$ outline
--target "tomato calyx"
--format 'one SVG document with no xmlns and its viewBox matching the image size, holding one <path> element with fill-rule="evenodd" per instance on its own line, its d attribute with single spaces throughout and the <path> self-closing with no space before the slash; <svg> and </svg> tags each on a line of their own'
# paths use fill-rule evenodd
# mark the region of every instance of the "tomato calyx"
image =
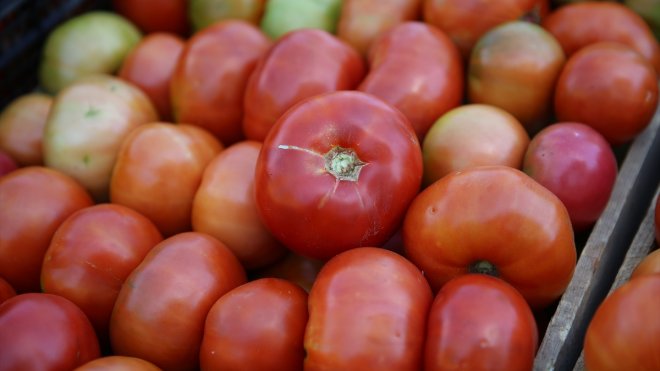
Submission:
<svg viewBox="0 0 660 371">
<path fill-rule="evenodd" d="M 486 274 L 495 277 L 499 277 L 499 273 L 495 265 L 488 261 L 484 260 L 477 260 L 468 267 L 468 271 L 471 273 Z"/>
<path fill-rule="evenodd" d="M 353 149 L 341 147 L 342 146 L 334 146 L 333 148 L 323 155 L 325 163 L 325 167 L 326 171 L 334 176 L 339 180 L 353 181 L 357 181 L 361 170 L 367 163 L 361 161 Z"/>
</svg>

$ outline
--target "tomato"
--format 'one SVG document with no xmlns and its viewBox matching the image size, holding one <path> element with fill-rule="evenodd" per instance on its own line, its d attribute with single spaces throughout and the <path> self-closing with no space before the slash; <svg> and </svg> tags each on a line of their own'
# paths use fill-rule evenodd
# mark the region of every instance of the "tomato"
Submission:
<svg viewBox="0 0 660 371">
<path fill-rule="evenodd" d="M 163 32 L 167 32 L 184 35 L 188 32 L 187 0 L 112 0 L 112 6 L 116 12 L 126 17 L 142 30 L 146 33 Z"/>
<path fill-rule="evenodd" d="M 51 96 L 41 93 L 30 93 L 21 96 L 12 101 L 3 111 L 0 117 L 0 150 L 5 152 L 9 155 L 21 166 L 28 166 L 32 165 L 36 166 L 43 165 L 42 143 L 44 127 L 53 101 Z"/>
<path fill-rule="evenodd" d="M 99 345 L 93 328 L 83 312 L 74 304 L 65 298 L 55 295 L 43 293 L 26 293 L 14 297 L 0 304 L 0 370 L 4 371 L 23 370 L 70 370 L 100 356 Z"/>
<path fill-rule="evenodd" d="M 317 0 L 313 1 L 305 0 L 268 0 L 265 5 L 264 13 L 260 25 L 264 32 L 272 39 L 277 39 L 289 32 L 296 30 L 308 28 L 319 29 L 323 30 L 329 33 L 335 33 L 342 6 L 342 0 Z"/>
<path fill-rule="evenodd" d="M 571 56 L 557 81 L 554 98 L 555 110 L 558 120 L 580 122 L 591 126 L 606 138 L 610 144 L 617 145 L 630 141 L 650 123 L 658 104 L 658 83 L 657 76 L 651 65 L 638 53 L 626 46 L 616 43 L 603 42 L 586 46 Z"/>
<path fill-rule="evenodd" d="M 110 323 L 110 340 L 115 354 L 138 357 L 147 360 L 164 369 L 193 370 L 198 366 L 205 319 L 212 305 L 224 294 L 246 280 L 245 272 L 237 259 L 223 243 L 208 235 L 196 232 L 185 232 L 166 239 L 153 248 L 138 267 L 131 273 L 123 284 L 113 310 Z"/>
<path fill-rule="evenodd" d="M 631 275 L 631 279 L 645 275 L 660 273 L 660 249 L 656 249 L 646 256 L 642 260 L 633 271 Z"/>
<path fill-rule="evenodd" d="M 532 370 L 538 341 L 538 331 L 535 318 L 528 304 L 519 292 L 504 281 L 491 276 L 480 274 L 470 274 L 453 278 L 440 289 L 433 302 L 429 313 L 424 358 L 424 370 L 447 370 L 451 369 L 486 370 L 496 368 L 504 370 Z"/>
<path fill-rule="evenodd" d="M 475 167 L 447 175 L 422 191 L 410 205 L 404 220 L 403 233 L 405 253 L 424 272 L 432 287 L 437 290 L 454 277 L 471 272 L 487 273 L 498 276 L 517 288 L 533 308 L 543 308 L 555 301 L 564 291 L 572 277 L 576 262 L 576 251 L 570 217 L 564 205 L 554 194 L 521 171 L 510 167 L 500 165 Z"/>
<path fill-rule="evenodd" d="M 532 0 L 501 0 L 497 1 L 475 0 L 424 0 L 423 17 L 425 22 L 441 29 L 446 32 L 458 47 L 463 57 L 468 60 L 472 49 L 477 42 L 486 32 L 503 23 L 520 19 L 534 9 L 536 1 Z"/>
<path fill-rule="evenodd" d="M 109 320 L 116 298 L 125 279 L 151 249 L 162 240 L 162 236 L 154 224 L 144 216 L 129 208 L 114 204 L 100 204 L 79 210 L 62 222 L 56 231 L 46 252 L 41 272 L 41 282 L 43 291 L 65 297 L 77 305 L 89 318 L 101 339 L 106 339 Z"/>
<path fill-rule="evenodd" d="M 172 112 L 170 100 L 170 84 L 175 68 L 184 45 L 184 40 L 180 37 L 169 33 L 157 32 L 145 36 L 125 58 L 119 71 L 118 76 L 136 85 L 150 98 L 156 109 L 160 118 L 167 121 L 172 120 Z"/>
<path fill-rule="evenodd" d="M 308 301 L 309 317 L 304 339 L 307 355 L 304 362 L 305 370 L 319 370 L 340 369 L 417 370 L 421 369 L 428 311 L 432 301 L 432 291 L 420 270 L 402 256 L 385 249 L 369 247 L 362 247 L 343 252 L 329 260 L 322 269 L 310 292 Z"/>
<path fill-rule="evenodd" d="M 520 169 L 530 139 L 523 125 L 513 116 L 507 112 L 494 106 L 479 104 L 466 104 L 451 110 L 443 115 L 432 125 L 423 142 L 424 182 L 426 186 L 430 184 L 453 171 L 459 171 L 469 167 L 484 165 L 504 165 Z"/>
<path fill-rule="evenodd" d="M 244 98 L 244 109 L 243 130 L 248 139 L 263 141 L 271 128 L 283 113 L 295 104 L 308 97 L 327 92 L 354 89 L 364 77 L 365 65 L 360 55 L 351 47 L 327 32 L 315 29 L 304 29 L 289 33 L 277 41 L 260 62 L 249 79 Z"/>
<path fill-rule="evenodd" d="M 112 355 L 110 356 L 106 356 L 92 360 L 75 369 L 74 371 L 120 371 L 124 370 L 141 371 L 160 371 L 161 369 L 150 362 L 134 357 Z"/>
<path fill-rule="evenodd" d="M 422 173 L 422 160 L 420 147 L 411 125 L 399 111 L 374 96 L 354 91 L 341 91 L 316 96 L 305 100 L 288 111 L 278 121 L 264 142 L 256 167 L 255 189 L 258 210 L 267 228 L 288 247 L 299 254 L 319 259 L 327 259 L 350 248 L 383 244 L 398 228 L 408 205 L 419 190 Z"/>
<path fill-rule="evenodd" d="M 270 40 L 254 25 L 240 20 L 229 20 L 220 22 L 197 33 L 188 40 L 182 53 L 171 81 L 171 99 L 176 122 L 198 125 L 209 130 L 226 146 L 243 139 L 242 124 L 244 111 L 243 100 L 248 80 L 258 61 L 270 46 Z"/>
<path fill-rule="evenodd" d="M 296 284 L 303 288 L 307 292 L 309 292 L 320 270 L 325 262 L 322 260 L 306 257 L 295 253 L 289 250 L 284 257 L 265 267 L 251 272 L 254 279 L 263 278 L 279 278 L 287 280 Z"/>
<path fill-rule="evenodd" d="M 40 86 L 49 93 L 56 93 L 83 76 L 98 74 L 111 74 L 117 71 L 126 55 L 140 40 L 142 36 L 139 30 L 127 19 L 115 13 L 104 11 L 93 11 L 76 16 L 62 23 L 49 33 L 44 45 L 39 68 L 39 78 Z"/>
<path fill-rule="evenodd" d="M 8 154 L 0 149 L 0 177 L 1 177 L 19 168 L 19 166 L 17 162 Z"/>
<path fill-rule="evenodd" d="M 118 78 L 107 75 L 95 75 L 79 79 L 58 94 L 53 104 L 44 129 L 43 140 L 44 162 L 46 166 L 60 170 L 78 180 L 92 195 L 99 202 L 107 200 L 110 178 L 120 145 L 131 130 L 139 125 L 158 120 L 157 112 L 147 96 L 135 86 Z"/>
<path fill-rule="evenodd" d="M 657 353 L 660 348 L 660 321 L 656 320 L 660 309 L 660 301 L 657 296 L 660 291 L 660 274 L 653 274 L 630 280 L 610 294 L 599 306 L 591 319 L 586 331 L 584 342 L 584 358 L 586 370 L 620 370 L 624 369 L 645 370 L 655 370 L 660 369 L 660 358 Z"/>
<path fill-rule="evenodd" d="M 286 248 L 280 244 L 263 224 L 259 216 L 254 195 L 254 172 L 262 143 L 253 141 L 242 141 L 231 146 L 221 152 L 206 166 L 199 186 L 193 200 L 191 221 L 193 230 L 210 234 L 225 243 L 239 259 L 245 268 L 250 270 L 271 264 L 286 253 Z"/>
<path fill-rule="evenodd" d="M 377 96 L 398 109 L 411 121 L 420 142 L 434 121 L 447 111 L 459 105 L 463 98 L 464 84 L 463 67 L 460 55 L 452 41 L 439 29 L 421 22 L 404 22 L 392 28 L 375 40 L 369 53 L 370 71 L 359 86 L 358 90 Z"/>
<path fill-rule="evenodd" d="M 0 240 L 0 275 L 19 293 L 40 291 L 40 275 L 43 259 L 52 237 L 59 225 L 72 213 L 93 204 L 91 197 L 80 184 L 70 177 L 56 170 L 37 166 L 18 169 L 0 178 Z"/>
<path fill-rule="evenodd" d="M 561 122 L 548 126 L 536 134 L 532 139 L 526 152 L 524 162 L 524 171 L 555 194 L 561 200 L 568 210 L 574 230 L 583 230 L 592 226 L 600 216 L 607 205 L 617 176 L 617 160 L 611 147 L 604 137 L 591 127 L 580 123 Z"/>
<path fill-rule="evenodd" d="M 240 19 L 256 25 L 259 24 L 263 13 L 266 0 L 188 0 L 188 15 L 194 31 L 198 31 L 210 26 L 219 21 L 230 19 Z"/>
<path fill-rule="evenodd" d="M 223 147 L 214 136 L 204 129 L 190 125 L 175 125 L 168 123 L 158 122 L 143 125 L 132 131 L 122 143 L 112 175 L 110 186 L 110 198 L 112 202 L 130 207 L 144 215 L 154 222 L 163 235 L 168 236 L 181 232 L 191 230 L 191 213 L 194 196 L 200 184 L 205 167 Z"/>
<path fill-rule="evenodd" d="M 285 371 L 302 370 L 305 355 L 303 340 L 308 317 L 307 308 L 307 293 L 300 287 L 288 281 L 274 278 L 263 278 L 246 283 L 233 289 L 224 295 L 213 304 L 206 319 L 203 339 L 200 352 L 200 364 L 202 370 L 280 370 Z"/>
<path fill-rule="evenodd" d="M 580 49 L 590 44 L 604 41 L 619 42 L 627 45 L 641 54 L 654 68 L 656 72 L 660 73 L 660 46 L 648 26 L 642 18 L 632 10 L 624 5 L 614 2 L 598 2 L 593 1 L 584 3 L 564 5 L 553 12 L 542 23 L 543 27 L 556 37 L 567 55 L 571 55 Z"/>
<path fill-rule="evenodd" d="M 16 292 L 14 289 L 4 278 L 0 277 L 0 304 L 1 304 L 8 299 L 12 297 L 16 296 Z"/>
<path fill-rule="evenodd" d="M 366 56 L 372 43 L 380 34 L 385 32 L 396 25 L 408 21 L 413 21 L 419 19 L 421 12 L 421 8 L 422 0 L 393 0 L 389 1 L 371 0 L 344 0 L 342 5 L 336 33 L 338 37 L 353 46 L 357 51 Z"/>
<path fill-rule="evenodd" d="M 552 113 L 552 101 L 554 88 L 566 59 L 560 45 L 552 35 L 539 26 L 525 21 L 513 21 L 493 28 L 481 37 L 472 52 L 468 66 L 467 90 L 469 102 L 494 105 L 507 111 L 517 118 L 532 133 L 536 128 L 543 125 L 549 120 Z"/>
</svg>

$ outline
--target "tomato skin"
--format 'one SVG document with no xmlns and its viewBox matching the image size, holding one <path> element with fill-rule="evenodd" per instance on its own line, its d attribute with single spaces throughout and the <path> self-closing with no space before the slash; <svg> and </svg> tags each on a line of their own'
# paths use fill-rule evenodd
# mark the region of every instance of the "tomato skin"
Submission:
<svg viewBox="0 0 660 371">
<path fill-rule="evenodd" d="M 82 311 L 74 304 L 68 300 L 59 296 L 45 293 L 26 293 L 14 297 L 4 302 L 0 307 L 0 371 L 19 370 L 70 370 L 100 356 L 99 344 L 92 326 Z"/>
<path fill-rule="evenodd" d="M 246 269 L 250 270 L 263 267 L 284 256 L 287 250 L 264 226 L 259 216 L 254 195 L 254 172 L 262 143 L 254 141 L 241 141 L 227 148 L 214 157 L 204 170 L 201 183 L 193 199 L 191 222 L 193 230 L 210 234 L 225 243 L 238 258 Z"/>
<path fill-rule="evenodd" d="M 274 278 L 264 278 L 251 281 L 233 289 L 224 295 L 212 306 L 206 320 L 203 340 L 200 352 L 201 370 L 278 370 L 287 371 L 302 370 L 303 362 L 305 356 L 303 340 L 308 317 L 307 308 L 307 293 L 300 287 L 288 281 Z"/>
<path fill-rule="evenodd" d="M 129 19 L 145 33 L 162 32 L 169 32 L 181 35 L 185 35 L 188 31 L 187 0 L 113 0 L 112 3 L 115 11 Z"/>
<path fill-rule="evenodd" d="M 618 288 L 603 300 L 592 317 L 585 334 L 584 345 L 584 357 L 586 370 L 619 370 L 623 369 L 646 370 L 656 370 L 660 368 L 660 359 L 657 352 L 660 347 L 660 324 L 657 320 L 657 315 L 660 311 L 660 300 L 657 300 L 660 289 L 660 274 L 652 274 L 632 279 Z"/>
<path fill-rule="evenodd" d="M 153 248 L 138 267 L 134 269 L 123 284 L 113 310 L 110 323 L 110 340 L 115 354 L 142 358 L 166 370 L 172 369 L 183 370 L 196 368 L 199 363 L 199 351 L 203 335 L 204 321 L 213 303 L 226 292 L 246 281 L 245 272 L 237 259 L 225 245 L 211 236 L 196 232 L 185 232 L 166 239 Z"/>
<path fill-rule="evenodd" d="M 623 44 L 603 42 L 584 47 L 569 58 L 557 81 L 554 98 L 555 112 L 559 121 L 571 121 L 584 123 L 592 127 L 602 134 L 612 145 L 622 144 L 632 139 L 650 123 L 657 107 L 659 94 L 657 76 L 650 64 L 638 53 Z"/>
<path fill-rule="evenodd" d="M 422 167 L 421 149 L 411 125 L 399 111 L 374 96 L 355 91 L 339 91 L 316 96 L 303 101 L 282 116 L 264 142 L 256 167 L 255 190 L 258 210 L 267 228 L 290 249 L 302 255 L 325 260 L 344 250 L 360 246 L 382 245 L 398 228 L 408 205 L 418 191 L 421 183 Z M 353 153 L 358 160 L 353 162 L 354 169 L 360 169 L 354 178 L 343 178 L 332 173 L 346 164 L 341 160 L 346 153 Z"/>
<path fill-rule="evenodd" d="M 168 123 L 158 122 L 146 124 L 132 131 L 122 143 L 110 182 L 110 198 L 112 202 L 133 208 L 153 221 L 164 236 L 169 236 L 185 231 L 191 230 L 191 213 L 194 196 L 199 186 L 205 167 L 223 148 L 219 141 L 207 131 L 196 126 L 183 124 L 175 125 Z"/>
<path fill-rule="evenodd" d="M 0 277 L 0 304 L 1 304 L 8 299 L 12 297 L 16 296 L 16 292 L 14 289 L 4 278 Z"/>
<path fill-rule="evenodd" d="M 445 33 L 434 27 L 421 22 L 404 22 L 394 27 L 375 40 L 369 54 L 370 67 L 369 72 L 359 86 L 358 90 L 377 96 L 402 111 L 411 122 L 420 141 L 437 118 L 452 108 L 457 107 L 463 99 L 464 84 L 462 60 L 456 47 Z"/>
<path fill-rule="evenodd" d="M 424 338 L 428 312 L 433 298 L 430 288 L 419 269 L 402 256 L 383 248 L 359 247 L 339 254 L 328 261 L 321 270 L 310 292 L 308 301 L 309 318 L 305 333 L 305 349 L 307 353 L 304 366 L 306 370 L 349 369 L 421 370 Z"/>
<path fill-rule="evenodd" d="M 429 186 L 414 199 L 406 214 L 403 227 L 405 255 L 423 271 L 435 291 L 452 278 L 470 272 L 478 262 L 486 261 L 494 265 L 498 276 L 517 288 L 533 308 L 542 308 L 549 305 L 562 294 L 570 281 L 576 264 L 576 252 L 572 227 L 566 208 L 555 195 L 521 171 L 507 166 L 480 166 L 449 174 Z"/>
<path fill-rule="evenodd" d="M 340 15 L 336 33 L 338 37 L 354 47 L 362 55 L 366 56 L 372 43 L 380 34 L 385 32 L 396 25 L 406 21 L 413 21 L 420 18 L 422 0 L 391 0 L 387 1 L 377 0 L 343 0 Z"/>
<path fill-rule="evenodd" d="M 538 331 L 534 315 L 522 295 L 514 288 L 503 280 L 483 274 L 469 274 L 454 278 L 445 284 L 437 294 L 430 309 L 427 330 L 424 359 L 424 369 L 429 371 L 454 369 L 485 370 L 492 369 L 493 365 L 502 370 L 532 370 L 538 341 Z"/>
<path fill-rule="evenodd" d="M 17 162 L 19 166 L 36 166 L 43 165 L 42 141 L 44 128 L 53 100 L 51 96 L 41 93 L 30 93 L 17 98 L 4 108 L 0 117 L 0 151 L 4 151 L 9 155 Z"/>
<path fill-rule="evenodd" d="M 168 121 L 172 119 L 172 112 L 170 100 L 170 82 L 180 55 L 184 45 L 184 40 L 180 37 L 170 33 L 156 32 L 145 36 L 126 56 L 118 73 L 119 77 L 131 82 L 137 86 L 150 98 L 158 112 L 159 116 L 162 120 Z"/>
<path fill-rule="evenodd" d="M 542 23 L 543 27 L 555 36 L 568 56 L 573 54 L 580 49 L 593 43 L 606 41 L 623 43 L 631 47 L 645 57 L 654 68 L 656 72 L 660 73 L 660 46 L 649 27 L 641 17 L 625 5 L 614 2 L 592 2 L 568 4 L 559 8 L 551 13 Z M 607 24 L 616 25 L 615 27 L 602 26 Z"/>
<path fill-rule="evenodd" d="M 288 33 L 277 41 L 259 63 L 249 79 L 244 98 L 244 110 L 243 129 L 247 139 L 263 141 L 272 127 L 282 114 L 295 104 L 306 98 L 319 94 L 334 91 L 355 89 L 365 74 L 365 64 L 358 52 L 333 35 L 319 29 L 303 29 Z"/>
<path fill-rule="evenodd" d="M 41 284 L 44 292 L 60 295 L 72 301 L 86 314 L 92 323 L 100 339 L 106 339 L 111 312 L 122 284 L 126 278 L 152 248 L 162 240 L 162 236 L 154 224 L 144 216 L 124 206 L 115 204 L 98 204 L 77 211 L 61 223 L 54 235 L 46 252 L 41 272 Z"/>
<path fill-rule="evenodd" d="M 78 210 L 92 205 L 93 201 L 84 188 L 72 178 L 56 170 L 35 166 L 18 169 L 0 178 L 0 260 L 0 275 L 19 293 L 40 291 L 40 275 L 43 259 L 52 237 L 59 225 L 70 215 Z"/>
<path fill-rule="evenodd" d="M 195 34 L 188 40 L 180 57 L 171 81 L 171 99 L 176 122 L 197 125 L 205 128 L 211 132 L 226 146 L 243 139 L 242 122 L 244 113 L 243 100 L 250 75 L 256 67 L 258 61 L 266 52 L 271 44 L 270 40 L 254 25 L 245 21 L 235 20 L 226 20 L 213 25 Z"/>
<path fill-rule="evenodd" d="M 660 273 L 660 249 L 657 249 L 648 254 L 637 266 L 633 271 L 630 278 L 631 279 L 642 276 L 651 274 Z"/>
<path fill-rule="evenodd" d="M 120 371 L 124 370 L 143 371 L 160 371 L 161 369 L 150 362 L 134 357 L 111 355 L 97 358 L 78 367 L 73 371 Z"/>
</svg>

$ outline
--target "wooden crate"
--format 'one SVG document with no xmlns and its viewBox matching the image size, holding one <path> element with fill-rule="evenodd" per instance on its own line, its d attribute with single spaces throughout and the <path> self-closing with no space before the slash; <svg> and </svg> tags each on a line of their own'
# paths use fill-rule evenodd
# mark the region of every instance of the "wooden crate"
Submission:
<svg viewBox="0 0 660 371">
<path fill-rule="evenodd" d="M 660 181 L 660 105 L 650 124 L 631 144 L 621 165 L 609 203 L 592 230 L 580 252 L 574 276 L 557 306 L 549 322 L 535 359 L 534 370 L 569 370 L 575 367 L 581 354 L 584 336 L 587 326 L 597 307 L 608 293 L 614 282 L 618 272 L 621 267 L 627 252 L 631 255 L 640 254 L 639 247 L 629 249 L 631 241 L 649 237 L 635 236 L 638 227 L 647 221 L 644 217 L 649 203 L 652 199 Z"/>
</svg>

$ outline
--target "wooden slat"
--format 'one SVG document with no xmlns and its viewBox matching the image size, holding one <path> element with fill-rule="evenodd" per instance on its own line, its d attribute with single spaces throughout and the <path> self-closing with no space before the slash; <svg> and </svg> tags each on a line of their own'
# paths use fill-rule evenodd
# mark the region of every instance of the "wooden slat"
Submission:
<svg viewBox="0 0 660 371">
<path fill-rule="evenodd" d="M 580 354 L 586 326 L 598 305 L 607 294 L 625 254 L 638 226 L 642 220 L 648 204 L 660 179 L 660 139 L 658 134 L 660 125 L 660 105 L 652 121 L 642 133 L 632 143 L 621 166 L 609 203 L 594 227 L 579 256 L 574 276 L 557 306 L 556 310 L 549 323 L 535 360 L 534 370 L 568 370 L 573 368 Z"/>
</svg>

